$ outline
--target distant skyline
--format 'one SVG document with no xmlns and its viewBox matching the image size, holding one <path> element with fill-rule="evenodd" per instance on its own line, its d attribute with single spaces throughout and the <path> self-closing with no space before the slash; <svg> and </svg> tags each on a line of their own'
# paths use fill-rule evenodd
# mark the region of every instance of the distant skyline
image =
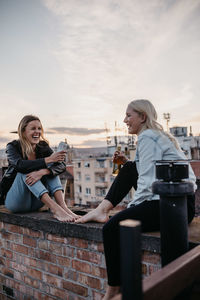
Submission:
<svg viewBox="0 0 200 300">
<path fill-rule="evenodd" d="M 5 147 L 6 143 L 18 136 L 9 132 L 15 131 L 21 118 L 27 114 L 34 114 L 40 117 L 51 146 L 57 145 L 61 140 L 67 139 L 68 143 L 76 147 L 105 146 L 105 127 L 112 130 L 109 134 L 113 135 L 115 120 L 120 130 L 119 135 L 127 132 L 123 121 L 127 104 L 132 100 L 138 98 L 150 99 L 156 107 L 159 117 L 159 122 L 166 128 L 166 122 L 163 117 L 163 113 L 171 113 L 171 118 L 169 126 L 188 126 L 192 126 L 193 134 L 200 135 L 200 78 L 199 74 L 200 66 L 200 0 L 96 0 L 0 0 L 0 103 L 1 107 L 0 130 L 0 149 Z"/>
</svg>

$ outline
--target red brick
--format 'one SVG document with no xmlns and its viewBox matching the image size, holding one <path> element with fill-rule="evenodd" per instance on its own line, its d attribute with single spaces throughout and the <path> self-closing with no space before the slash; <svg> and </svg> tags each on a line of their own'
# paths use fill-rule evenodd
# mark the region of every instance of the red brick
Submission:
<svg viewBox="0 0 200 300">
<path fill-rule="evenodd" d="M 19 253 L 22 253 L 27 255 L 28 253 L 28 247 L 22 245 L 16 244 L 12 244 L 12 247 L 11 247 L 13 251 L 15 251 Z"/>
<path fill-rule="evenodd" d="M 24 257 L 24 264 L 32 267 L 36 267 L 37 265 L 37 260 L 32 258 L 26 257 Z"/>
<path fill-rule="evenodd" d="M 68 237 L 65 243 L 73 247 L 77 246 L 75 244 L 76 239 L 71 237 Z"/>
<path fill-rule="evenodd" d="M 43 274 L 43 281 L 49 285 L 52 285 L 58 288 L 61 288 L 62 283 L 62 279 L 60 278 L 58 278 L 54 276 L 52 276 L 48 274 Z"/>
<path fill-rule="evenodd" d="M 45 250 L 48 250 L 49 248 L 49 242 L 45 240 L 42 240 L 38 241 L 38 248 Z"/>
<path fill-rule="evenodd" d="M 9 269 L 4 267 L 3 269 L 2 267 L 2 273 L 6 276 L 13 278 L 14 276 L 13 271 Z"/>
<path fill-rule="evenodd" d="M 58 243 L 54 243 L 50 242 L 49 247 L 50 251 L 56 254 L 58 254 L 62 255 L 62 248 L 60 244 Z"/>
<path fill-rule="evenodd" d="M 15 269 L 14 271 L 14 279 L 16 279 L 20 281 L 24 281 L 24 273 L 16 271 Z"/>
<path fill-rule="evenodd" d="M 27 236 L 23 236 L 23 244 L 25 244 L 31 247 L 36 247 L 37 243 L 35 239 L 32 238 Z"/>
<path fill-rule="evenodd" d="M 70 293 L 68 297 L 68 300 L 83 300 L 86 298 L 84 297 L 80 297 L 76 295 Z"/>
<path fill-rule="evenodd" d="M 76 247 L 81 248 L 86 248 L 87 250 L 88 246 L 88 241 L 81 239 L 75 239 L 74 242 Z"/>
<path fill-rule="evenodd" d="M 39 281 L 39 289 L 41 292 L 45 292 L 46 294 L 50 294 L 50 287 L 45 283 L 43 282 L 45 281 Z"/>
<path fill-rule="evenodd" d="M 0 265 L 6 266 L 5 265 L 5 259 L 1 257 L 0 258 Z"/>
<path fill-rule="evenodd" d="M 39 249 L 39 253 L 37 253 L 37 256 L 39 259 L 51 262 L 54 262 L 54 264 L 56 260 L 56 256 L 54 254 L 40 250 Z"/>
<path fill-rule="evenodd" d="M 49 296 L 50 295 L 45 295 L 37 290 L 35 290 L 34 289 L 33 294 L 34 299 L 41 300 L 51 300 L 56 299 Z"/>
<path fill-rule="evenodd" d="M 28 250 L 28 256 L 31 257 L 35 258 L 36 256 L 36 254 L 38 250 L 36 250 L 36 248 L 29 247 Z"/>
<path fill-rule="evenodd" d="M 23 264 L 23 261 L 24 255 L 20 253 L 14 252 L 13 253 L 13 261 L 19 264 Z"/>
<path fill-rule="evenodd" d="M 12 268 L 20 272 L 26 272 L 27 271 L 27 267 L 25 265 L 16 263 L 17 262 L 12 262 L 10 263 Z"/>
<path fill-rule="evenodd" d="M 91 273 L 91 265 L 85 262 L 80 261 L 76 260 L 73 260 L 72 263 L 72 268 L 73 268 L 79 271 L 87 273 Z"/>
<path fill-rule="evenodd" d="M 60 237 L 55 235 L 49 234 L 47 234 L 47 240 L 61 243 L 66 243 L 66 238 L 64 237 Z"/>
<path fill-rule="evenodd" d="M 21 239 L 22 235 L 17 234 L 9 232 L 3 229 L 1 231 L 1 235 L 3 239 L 7 240 L 16 241 L 14 242 L 19 241 L 19 237 L 21 242 Z"/>
<path fill-rule="evenodd" d="M 99 252 L 104 253 L 104 250 L 103 243 L 91 242 L 89 245 L 89 249 L 92 250 L 98 251 Z"/>
<path fill-rule="evenodd" d="M 64 291 L 60 289 L 54 287 L 50 287 L 50 295 L 51 295 L 59 299 L 66 299 L 66 291 Z"/>
<path fill-rule="evenodd" d="M 37 260 L 37 268 L 43 271 L 48 272 L 48 263 L 45 261 L 41 260 Z"/>
<path fill-rule="evenodd" d="M 9 250 L 2 248 L 1 250 L 1 254 L 4 258 L 5 257 L 9 259 L 12 259 L 13 257 L 13 252 Z"/>
<path fill-rule="evenodd" d="M 62 247 L 63 251 L 62 251 L 64 256 L 67 256 L 74 257 L 74 248 L 66 246 L 64 246 Z"/>
<path fill-rule="evenodd" d="M 31 268 L 30 267 L 27 271 L 27 274 L 32 277 L 40 280 L 42 279 L 42 272 Z"/>
<path fill-rule="evenodd" d="M 98 277 L 102 278 L 106 278 L 107 277 L 107 273 L 105 268 L 100 267 L 92 265 L 92 270 L 91 274 Z"/>
<path fill-rule="evenodd" d="M 90 288 L 101 289 L 101 283 L 99 279 L 95 278 L 82 274 L 79 273 L 78 276 L 78 282 L 82 283 L 83 284 L 92 287 Z"/>
<path fill-rule="evenodd" d="M 32 230 L 28 228 L 23 228 L 23 234 L 26 235 L 30 236 L 31 237 L 40 238 L 38 237 L 43 238 L 43 232 L 37 231 Z"/>
<path fill-rule="evenodd" d="M 61 266 L 70 267 L 70 259 L 65 257 L 57 256 L 57 263 Z"/>
<path fill-rule="evenodd" d="M 78 275 L 78 273 L 77 272 L 72 270 L 68 270 L 65 274 L 65 278 L 68 279 L 70 279 L 74 281 L 77 281 Z"/>
<path fill-rule="evenodd" d="M 49 264 L 48 269 L 49 273 L 57 275 L 62 277 L 63 275 L 63 268 L 59 267 L 56 265 Z"/>
<path fill-rule="evenodd" d="M 4 225 L 5 229 L 6 229 L 11 232 L 23 234 L 23 228 L 19 226 L 5 223 L 5 227 Z"/>
<path fill-rule="evenodd" d="M 63 288 L 70 291 L 75 292 L 73 293 L 78 294 L 86 297 L 88 294 L 88 289 L 80 285 L 72 283 L 72 282 L 67 281 L 63 281 Z"/>
<path fill-rule="evenodd" d="M 24 279 L 24 281 L 26 284 L 35 288 L 39 288 L 39 284 L 38 280 L 36 280 L 27 276 L 25 276 Z"/>
<path fill-rule="evenodd" d="M 82 250 L 77 250 L 77 258 L 80 258 L 78 259 L 89 261 L 97 264 L 101 264 L 102 259 L 100 258 L 102 257 L 101 254 L 96 253 L 88 251 Z"/>
</svg>

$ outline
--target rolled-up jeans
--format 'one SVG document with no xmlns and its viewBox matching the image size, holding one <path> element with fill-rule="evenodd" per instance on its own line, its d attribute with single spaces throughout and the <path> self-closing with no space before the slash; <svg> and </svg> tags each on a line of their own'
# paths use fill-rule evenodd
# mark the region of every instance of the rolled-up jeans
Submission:
<svg viewBox="0 0 200 300">
<path fill-rule="evenodd" d="M 27 174 L 17 173 L 14 181 L 10 189 L 7 194 L 5 202 L 5 207 L 14 213 L 19 212 L 27 212 L 36 211 L 41 208 L 44 204 L 40 199 L 44 193 L 48 193 L 50 195 L 54 195 L 55 192 L 59 190 L 63 190 L 60 180 L 59 176 L 43 176 L 41 180 L 38 181 L 32 185 L 28 185 L 26 182 L 26 178 Z"/>
</svg>

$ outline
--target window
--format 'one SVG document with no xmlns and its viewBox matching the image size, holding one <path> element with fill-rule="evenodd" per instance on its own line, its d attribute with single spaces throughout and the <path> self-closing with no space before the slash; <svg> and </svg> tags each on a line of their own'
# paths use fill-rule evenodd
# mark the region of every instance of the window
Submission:
<svg viewBox="0 0 200 300">
<path fill-rule="evenodd" d="M 90 195 L 91 193 L 91 188 L 86 188 L 86 195 Z"/>
<path fill-rule="evenodd" d="M 81 162 L 78 162 L 78 168 L 81 168 Z"/>
<path fill-rule="evenodd" d="M 95 176 L 95 182 L 105 182 L 105 174 L 101 173 L 103 174 L 99 173 L 97 173 Z"/>
<path fill-rule="evenodd" d="M 99 166 L 100 168 L 104 168 L 105 166 L 105 162 L 103 161 L 99 161 Z"/>
<path fill-rule="evenodd" d="M 88 168 L 90 167 L 90 163 L 89 162 L 85 162 L 84 165 L 87 169 Z"/>
<path fill-rule="evenodd" d="M 82 191 L 82 187 L 80 186 L 78 186 L 78 192 L 81 193 Z"/>
<path fill-rule="evenodd" d="M 77 178 L 80 182 L 81 178 L 81 172 L 77 172 Z"/>
<path fill-rule="evenodd" d="M 96 168 L 105 168 L 105 159 L 97 159 L 95 163 Z"/>
<path fill-rule="evenodd" d="M 104 188 L 96 188 L 96 196 L 105 196 L 106 194 L 106 189 Z"/>
<path fill-rule="evenodd" d="M 89 174 L 86 174 L 85 176 L 85 180 L 87 181 L 91 181 L 89 180 L 91 179 Z"/>
</svg>

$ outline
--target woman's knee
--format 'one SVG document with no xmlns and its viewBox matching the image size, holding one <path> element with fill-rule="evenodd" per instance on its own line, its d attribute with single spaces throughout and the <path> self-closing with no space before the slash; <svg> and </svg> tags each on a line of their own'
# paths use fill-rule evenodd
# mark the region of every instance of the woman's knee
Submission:
<svg viewBox="0 0 200 300">
<path fill-rule="evenodd" d="M 5 201 L 5 207 L 10 211 L 14 213 L 20 212 L 22 209 L 22 208 L 19 202 L 12 194 L 10 195 L 8 194 Z"/>
</svg>

